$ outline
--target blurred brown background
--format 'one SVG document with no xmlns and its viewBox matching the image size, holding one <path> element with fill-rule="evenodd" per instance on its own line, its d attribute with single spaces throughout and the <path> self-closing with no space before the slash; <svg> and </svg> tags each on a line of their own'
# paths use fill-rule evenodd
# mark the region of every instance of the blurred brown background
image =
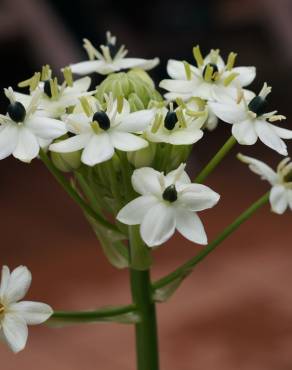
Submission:
<svg viewBox="0 0 292 370">
<path fill-rule="evenodd" d="M 146 57 L 161 56 L 161 64 L 152 74 L 157 81 L 166 76 L 165 67 L 168 57 L 191 60 L 191 49 L 194 44 L 200 43 L 204 51 L 219 47 L 225 56 L 231 51 L 239 52 L 238 65 L 257 65 L 257 80 L 252 87 L 257 91 L 265 80 L 272 83 L 271 110 L 276 107 L 281 113 L 291 117 L 292 23 L 292 4 L 289 0 L 217 1 L 165 0 L 144 2 L 131 6 L 130 2 L 99 1 L 39 0 L 2 0 L 0 6 L 0 89 L 9 85 L 16 87 L 17 82 L 26 78 L 43 64 L 48 63 L 57 68 L 86 57 L 80 45 L 82 38 L 87 37 L 97 44 L 103 41 L 104 32 L 109 29 L 129 48 L 131 56 Z M 162 370 L 290 370 L 292 366 L 292 257 L 291 212 L 281 217 L 270 213 L 267 205 L 226 241 L 195 270 L 169 302 L 158 306 L 159 327 Z M 127 304 L 130 300 L 127 272 L 114 270 L 106 261 L 91 230 L 84 220 L 79 210 L 63 192 L 37 159 L 29 166 L 11 159 L 0 162 L 1 247 L 0 252 L 0 265 L 8 264 L 11 268 L 23 263 L 30 268 L 35 278 L 28 298 L 48 302 L 56 309 L 87 309 L 113 304 Z M 6 370 L 80 370 L 134 370 L 134 332 L 131 326 L 102 323 L 56 329 L 44 327 L 31 328 L 28 346 L 25 351 L 15 356 L 4 346 L 0 346 L 1 369 Z M 261 181 L 233 157 L 239 151 L 265 159 L 273 165 L 280 160 L 279 156 L 258 143 L 256 147 L 237 147 L 208 180 L 208 184 L 222 195 L 222 200 L 218 206 L 201 214 L 210 240 L 214 237 L 242 211 L 268 189 L 268 185 Z M 198 252 L 201 248 L 176 236 L 172 241 L 155 252 L 154 277 L 159 277 Z M 196 146 L 189 167 L 191 173 L 195 174 L 230 135 L 230 127 L 222 122 L 217 130 Z M 2 112 L 6 110 L 7 102 L 3 95 L 0 103 Z M 291 128 L 291 119 L 285 124 Z"/>
</svg>

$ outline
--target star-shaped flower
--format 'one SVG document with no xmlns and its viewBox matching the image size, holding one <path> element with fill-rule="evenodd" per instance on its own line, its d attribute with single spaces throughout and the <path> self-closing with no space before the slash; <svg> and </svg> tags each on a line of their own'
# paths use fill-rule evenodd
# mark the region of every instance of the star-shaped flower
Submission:
<svg viewBox="0 0 292 370">
<path fill-rule="evenodd" d="M 274 212 L 278 214 L 283 214 L 289 207 L 292 211 L 292 164 L 289 157 L 285 158 L 278 164 L 276 173 L 273 169 L 263 162 L 254 158 L 240 154 L 238 154 L 238 158 L 243 162 L 248 164 L 250 169 L 255 173 L 259 175 L 262 179 L 268 181 L 272 186 L 269 198 L 272 210 Z"/>
<path fill-rule="evenodd" d="M 119 221 L 128 225 L 136 225 L 140 224 L 140 231 L 143 241 L 150 247 L 159 246 L 168 240 L 174 233 L 176 228 L 186 239 L 199 244 L 207 244 L 207 237 L 202 223 L 196 212 L 213 207 L 219 200 L 220 196 L 208 187 L 204 185 L 191 183 L 190 179 L 184 169 L 186 165 L 182 164 L 175 170 L 165 175 L 149 167 L 147 167 L 135 170 L 132 176 L 132 185 L 135 191 L 142 195 L 133 200 L 120 210 L 117 216 Z"/>
<path fill-rule="evenodd" d="M 130 113 L 130 107 L 128 101 L 122 98 L 113 100 L 112 94 L 109 96 L 105 96 L 107 105 L 106 110 L 102 110 L 101 106 L 97 100 L 90 106 L 87 100 L 82 100 L 85 112 L 81 113 L 75 113 L 68 115 L 67 122 L 69 131 L 75 134 L 75 136 L 60 142 L 52 144 L 49 149 L 52 151 L 63 153 L 72 152 L 83 149 L 81 160 L 86 165 L 93 166 L 99 163 L 109 160 L 114 154 L 114 148 L 123 151 L 135 151 L 147 147 L 149 142 L 134 134 L 143 131 L 151 122 L 154 116 L 153 110 L 141 110 L 136 112 Z"/>
<path fill-rule="evenodd" d="M 44 323 L 53 313 L 52 308 L 46 304 L 38 302 L 24 301 L 19 302 L 26 294 L 31 284 L 31 273 L 25 266 L 19 266 L 10 273 L 8 266 L 3 266 L 0 288 L 0 333 L 11 349 L 15 353 L 23 350 L 26 344 L 28 335 L 28 330 L 27 325 L 34 325 Z"/>
<path fill-rule="evenodd" d="M 8 108 L 8 113 L 5 115 L 0 115 L 0 159 L 3 159 L 12 154 L 16 158 L 24 162 L 29 162 L 38 155 L 40 147 L 44 147 L 50 144 L 52 140 L 61 136 L 67 132 L 64 122 L 55 119 L 39 115 L 38 109 L 38 105 L 41 92 L 37 89 L 26 104 L 23 104 L 16 100 L 12 87 L 4 90 L 7 97 L 10 101 Z"/>
<path fill-rule="evenodd" d="M 287 155 L 286 143 L 281 139 L 292 139 L 292 131 L 270 124 L 273 122 L 280 120 L 285 119 L 285 116 L 277 115 L 277 111 L 267 112 L 267 102 L 266 97 L 271 92 L 271 88 L 265 83 L 262 89 L 258 95 L 252 98 L 248 98 L 242 92 L 237 100 L 230 99 L 223 102 L 217 102 L 209 103 L 213 111 L 219 118 L 225 122 L 232 124 L 232 134 L 241 145 L 251 145 L 255 144 L 258 138 L 266 145 L 280 154 Z"/>
<path fill-rule="evenodd" d="M 95 72 L 105 75 L 125 69 L 138 68 L 146 70 L 149 70 L 153 68 L 159 63 L 159 59 L 156 58 L 149 60 L 138 58 L 125 58 L 128 52 L 123 44 L 119 49 L 116 44 L 116 37 L 107 32 L 106 35 L 106 45 L 100 45 L 100 51 L 93 47 L 89 40 L 84 39 L 84 45 L 89 57 L 89 61 L 86 61 L 71 65 L 72 72 L 81 75 L 89 74 Z"/>
<path fill-rule="evenodd" d="M 236 53 L 230 53 L 226 65 L 219 54 L 219 50 L 212 50 L 204 59 L 198 46 L 193 48 L 194 57 L 197 63 L 197 67 L 181 61 L 173 60 L 169 60 L 167 67 L 168 74 L 173 79 L 166 79 L 160 82 L 160 86 L 170 92 L 165 95 L 166 99 L 173 100 L 178 97 L 186 100 L 192 97 L 197 97 L 209 101 L 220 101 L 232 96 L 236 96 L 236 87 L 240 86 L 243 87 L 248 85 L 254 80 L 256 73 L 255 67 L 234 67 Z"/>
</svg>

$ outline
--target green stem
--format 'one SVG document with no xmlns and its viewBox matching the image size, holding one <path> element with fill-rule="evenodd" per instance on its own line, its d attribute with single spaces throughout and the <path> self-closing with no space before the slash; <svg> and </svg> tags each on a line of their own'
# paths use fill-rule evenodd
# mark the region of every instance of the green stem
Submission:
<svg viewBox="0 0 292 370">
<path fill-rule="evenodd" d="M 158 289 L 163 287 L 169 284 L 182 276 L 186 274 L 186 272 L 191 270 L 211 252 L 223 241 L 230 235 L 243 223 L 248 219 L 260 208 L 268 202 L 269 198 L 269 191 L 254 203 L 239 216 L 235 221 L 225 228 L 221 234 L 206 247 L 199 252 L 196 256 L 192 258 L 174 271 L 153 284 L 153 290 Z"/>
<path fill-rule="evenodd" d="M 157 334 L 156 311 L 155 304 L 152 299 L 152 294 L 149 270 L 141 271 L 130 269 L 130 275 L 132 296 L 137 308 L 141 321 L 135 325 L 136 337 L 137 370 L 159 370 L 158 341 Z"/>
<path fill-rule="evenodd" d="M 98 223 L 109 229 L 114 231 L 118 231 L 117 227 L 109 222 L 93 210 L 79 195 L 72 187 L 69 182 L 57 168 L 53 164 L 50 160 L 46 153 L 42 150 L 40 150 L 39 156 L 48 169 L 63 188 L 68 194 L 82 209 L 85 212 L 90 216 L 94 218 Z"/>
<path fill-rule="evenodd" d="M 102 309 L 91 311 L 55 311 L 51 317 L 54 321 L 59 320 L 63 322 L 67 321 L 72 322 L 90 322 L 99 321 L 103 319 L 110 318 L 124 314 L 134 312 L 136 311 L 136 306 L 132 304 L 132 305 L 123 306 L 115 307 L 109 307 Z"/>
<path fill-rule="evenodd" d="M 195 179 L 194 182 L 197 183 L 203 183 L 204 181 L 207 177 L 217 166 L 220 163 L 233 147 L 236 143 L 236 140 L 232 135 L 225 143 L 221 148 L 209 162 L 203 169 Z"/>
</svg>

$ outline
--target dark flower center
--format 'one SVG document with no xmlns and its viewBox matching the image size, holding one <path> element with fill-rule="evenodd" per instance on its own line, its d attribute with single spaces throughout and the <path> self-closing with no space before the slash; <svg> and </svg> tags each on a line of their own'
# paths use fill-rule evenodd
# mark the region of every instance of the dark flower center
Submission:
<svg viewBox="0 0 292 370">
<path fill-rule="evenodd" d="M 50 80 L 46 80 L 44 83 L 44 87 L 43 89 L 45 94 L 50 98 L 52 97 L 51 87 L 50 82 Z"/>
<path fill-rule="evenodd" d="M 268 103 L 266 99 L 264 99 L 260 96 L 257 96 L 253 98 L 248 105 L 248 109 L 253 112 L 258 116 L 259 116 L 265 113 L 267 110 Z"/>
<path fill-rule="evenodd" d="M 118 48 L 116 44 L 115 45 L 109 42 L 108 42 L 106 46 L 109 48 L 109 52 L 112 59 L 114 58 L 118 51 Z"/>
<path fill-rule="evenodd" d="M 10 103 L 7 110 L 10 117 L 13 121 L 18 122 L 23 122 L 25 118 L 26 114 L 26 112 L 25 108 L 22 103 L 18 102 L 13 102 L 15 103 Z"/>
<path fill-rule="evenodd" d="M 164 127 L 168 130 L 173 130 L 173 129 L 178 121 L 176 113 L 171 111 L 168 111 L 165 117 L 164 122 Z"/>
<path fill-rule="evenodd" d="M 209 65 L 209 68 L 212 68 L 212 75 L 211 80 L 214 81 L 215 81 L 215 78 L 214 73 L 218 72 L 219 71 L 217 65 L 213 63 L 208 63 L 205 67 L 203 71 L 203 77 L 205 80 L 206 74 L 206 72 Z"/>
<path fill-rule="evenodd" d="M 170 185 L 169 185 L 164 191 L 162 195 L 163 199 L 170 202 L 175 202 L 177 199 L 177 191 L 174 184 Z"/>
<path fill-rule="evenodd" d="M 97 111 L 93 116 L 93 121 L 96 121 L 101 129 L 106 130 L 108 130 L 110 127 L 110 120 L 108 116 L 105 112 L 101 111 Z"/>
</svg>

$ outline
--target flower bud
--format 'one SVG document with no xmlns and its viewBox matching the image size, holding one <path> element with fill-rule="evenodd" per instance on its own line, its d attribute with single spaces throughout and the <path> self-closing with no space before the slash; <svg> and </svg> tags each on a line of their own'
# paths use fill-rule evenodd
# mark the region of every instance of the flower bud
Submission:
<svg viewBox="0 0 292 370">
<path fill-rule="evenodd" d="M 72 152 L 68 153 L 61 153 L 51 151 L 51 159 L 53 163 L 56 168 L 63 172 L 70 172 L 76 170 L 80 167 L 81 163 L 81 151 Z M 62 140 L 60 140 L 55 141 L 58 142 Z"/>
<path fill-rule="evenodd" d="M 141 149 L 137 151 L 129 152 L 127 154 L 128 161 L 136 168 L 146 167 L 151 166 L 155 156 L 156 152 L 156 144 L 154 143 L 149 143 L 149 145 L 145 148 Z"/>
<path fill-rule="evenodd" d="M 133 112 L 145 109 L 143 103 L 139 97 L 136 93 L 131 93 L 128 98 L 128 101 L 130 105 L 131 111 Z"/>
</svg>

